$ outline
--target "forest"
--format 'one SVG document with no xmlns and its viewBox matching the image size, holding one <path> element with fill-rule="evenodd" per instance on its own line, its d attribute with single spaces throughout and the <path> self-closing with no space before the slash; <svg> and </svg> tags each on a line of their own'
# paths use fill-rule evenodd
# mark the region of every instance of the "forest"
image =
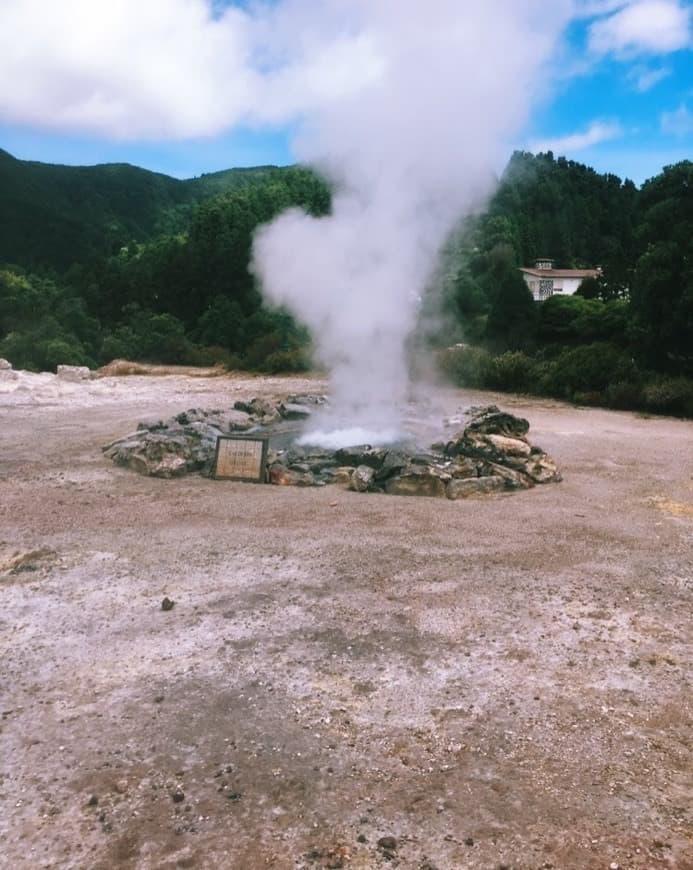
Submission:
<svg viewBox="0 0 693 870">
<path fill-rule="evenodd" d="M 687 160 L 667 168 L 641 186 L 552 154 L 514 153 L 484 211 L 462 221 L 448 239 L 423 300 L 419 329 L 410 346 L 434 354 L 442 372 L 462 386 L 526 392 L 608 407 L 693 416 L 693 163 Z M 304 167 L 234 169 L 183 181 L 122 164 L 87 167 L 67 167 L 21 161 L 0 150 L 0 354 L 18 368 L 53 371 L 58 364 L 101 365 L 115 358 L 280 372 L 305 370 L 311 366 L 311 335 L 285 311 L 266 305 L 249 267 L 254 229 L 293 205 L 319 217 L 330 212 L 332 191 L 324 179 Z M 558 268 L 602 268 L 601 277 L 584 281 L 577 293 L 535 303 L 518 268 L 550 256 Z"/>
</svg>

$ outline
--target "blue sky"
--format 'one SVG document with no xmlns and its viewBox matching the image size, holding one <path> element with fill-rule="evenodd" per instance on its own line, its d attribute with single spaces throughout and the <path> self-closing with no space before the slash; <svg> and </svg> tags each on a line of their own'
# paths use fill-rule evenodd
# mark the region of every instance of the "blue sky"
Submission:
<svg viewBox="0 0 693 870">
<path fill-rule="evenodd" d="M 252 4 L 199 0 L 65 0 L 58 4 L 41 0 L 2 0 L 0 7 L 0 146 L 19 158 L 69 164 L 127 162 L 183 178 L 230 167 L 293 162 L 291 142 L 300 119 L 331 94 L 330 87 L 347 74 L 358 80 L 370 57 L 361 38 L 344 38 L 350 24 L 339 0 L 277 0 L 253 10 Z M 547 149 L 640 183 L 669 163 L 693 157 L 693 1 L 673 0 L 515 0 L 526 3 L 529 16 L 542 6 L 565 5 L 565 13 L 554 35 L 556 47 L 529 117 L 510 145 L 535 151 Z M 433 0 L 442 10 L 448 0 Z M 303 37 L 309 31 L 323 42 Z M 369 0 L 383 5 L 393 0 Z M 352 0 L 355 8 L 366 0 Z"/>
</svg>

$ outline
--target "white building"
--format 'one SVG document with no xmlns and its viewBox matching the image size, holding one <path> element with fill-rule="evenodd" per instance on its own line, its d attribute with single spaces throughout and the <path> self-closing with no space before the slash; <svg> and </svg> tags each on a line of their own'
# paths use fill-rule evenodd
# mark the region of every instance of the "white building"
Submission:
<svg viewBox="0 0 693 870">
<path fill-rule="evenodd" d="M 553 269 L 553 260 L 547 259 L 540 259 L 535 262 L 534 268 L 519 268 L 536 302 L 543 301 L 555 294 L 566 295 L 573 295 L 585 278 L 596 278 L 601 275 L 601 268 L 575 270 Z"/>
</svg>

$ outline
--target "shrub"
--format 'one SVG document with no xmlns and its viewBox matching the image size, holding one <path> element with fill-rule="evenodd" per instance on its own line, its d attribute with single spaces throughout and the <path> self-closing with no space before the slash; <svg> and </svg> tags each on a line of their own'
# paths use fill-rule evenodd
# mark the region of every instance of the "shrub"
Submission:
<svg viewBox="0 0 693 870">
<path fill-rule="evenodd" d="M 487 351 L 477 347 L 469 346 L 450 347 L 438 354 L 437 361 L 440 371 L 455 384 L 472 388 L 483 388 L 488 385 L 489 373 L 492 360 L 492 355 Z"/>
<path fill-rule="evenodd" d="M 308 357 L 303 348 L 296 348 L 296 349 L 276 351 L 268 356 L 262 365 L 261 369 L 270 373 L 301 372 L 309 370 L 310 366 Z"/>
<path fill-rule="evenodd" d="M 605 391 L 610 383 L 621 381 L 637 381 L 639 376 L 636 366 L 629 357 L 612 345 L 604 343 L 594 343 L 563 351 L 551 364 L 543 379 L 543 386 L 549 394 L 563 398 L 571 399 L 575 393 L 591 393 Z"/>
<path fill-rule="evenodd" d="M 658 413 L 670 414 L 678 416 L 693 416 L 693 380 L 682 377 L 676 378 L 663 378 L 646 384 L 642 392 L 644 406 L 647 410 Z"/>
<path fill-rule="evenodd" d="M 642 386 L 640 382 L 624 381 L 617 381 L 607 387 L 605 396 L 606 400 L 605 403 L 608 407 L 620 410 L 632 410 L 642 408 L 644 401 L 642 391 Z"/>
<path fill-rule="evenodd" d="M 488 386 L 495 389 L 519 392 L 526 391 L 532 388 L 535 374 L 535 363 L 531 358 L 521 351 L 508 351 L 490 360 L 486 377 Z"/>
</svg>

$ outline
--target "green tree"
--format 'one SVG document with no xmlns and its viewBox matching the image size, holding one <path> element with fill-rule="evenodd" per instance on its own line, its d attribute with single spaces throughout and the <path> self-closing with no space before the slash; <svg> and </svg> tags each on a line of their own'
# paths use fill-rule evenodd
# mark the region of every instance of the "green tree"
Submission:
<svg viewBox="0 0 693 870">
<path fill-rule="evenodd" d="M 638 233 L 643 252 L 637 261 L 632 285 L 631 304 L 633 335 L 645 361 L 664 372 L 693 373 L 693 161 L 684 161 L 675 165 L 666 167 L 662 173 L 644 184 L 641 195 L 641 220 Z"/>
</svg>

